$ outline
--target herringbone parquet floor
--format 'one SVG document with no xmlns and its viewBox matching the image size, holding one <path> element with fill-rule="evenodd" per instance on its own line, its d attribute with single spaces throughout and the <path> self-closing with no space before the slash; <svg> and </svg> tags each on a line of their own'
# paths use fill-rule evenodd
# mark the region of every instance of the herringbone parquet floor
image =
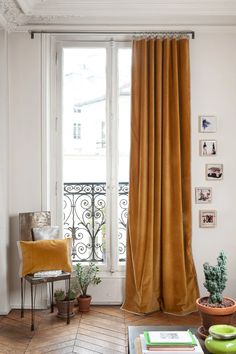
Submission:
<svg viewBox="0 0 236 354">
<path fill-rule="evenodd" d="M 19 354 L 23 353 L 32 354 L 46 353 L 55 354 L 77 353 L 82 354 L 127 354 L 128 349 L 127 327 L 130 325 L 187 325 L 198 326 L 200 323 L 199 315 L 196 313 L 183 317 L 170 315 L 159 312 L 144 316 L 139 316 L 120 310 L 119 306 L 92 306 L 90 312 L 82 314 L 78 312 L 78 308 L 75 308 L 75 316 L 71 319 L 71 323 L 68 325 L 61 319 L 56 316 L 57 309 L 52 315 L 48 310 L 40 311 L 36 311 L 36 316 L 35 320 L 36 328 L 32 333 L 30 329 L 30 311 L 25 311 L 25 317 L 21 319 L 19 310 L 12 310 L 8 316 L 0 316 L 0 353 Z"/>
</svg>

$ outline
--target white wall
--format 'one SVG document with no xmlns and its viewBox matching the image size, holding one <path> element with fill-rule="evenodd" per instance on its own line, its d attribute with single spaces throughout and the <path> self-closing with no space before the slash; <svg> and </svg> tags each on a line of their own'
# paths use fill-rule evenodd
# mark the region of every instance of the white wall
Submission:
<svg viewBox="0 0 236 354">
<path fill-rule="evenodd" d="M 205 33 L 197 34 L 195 40 L 191 41 L 191 90 L 192 112 L 192 179 L 193 221 L 193 251 L 201 293 L 205 295 L 206 291 L 202 285 L 204 280 L 202 264 L 207 261 L 211 264 L 216 264 L 216 259 L 221 249 L 228 255 L 228 282 L 224 294 L 236 298 L 236 259 L 235 255 L 236 243 L 236 160 L 234 155 L 236 150 L 236 40 L 236 34 L 218 33 L 213 34 Z M 203 114 L 216 115 L 217 119 L 217 133 L 198 133 L 198 116 Z M 199 228 L 199 209 L 217 210 L 217 227 L 211 229 Z M 218 149 L 217 157 L 199 157 L 199 139 L 217 139 Z M 222 163 L 224 167 L 224 176 L 222 181 L 205 181 L 205 163 Z M 211 186 L 213 190 L 213 197 L 212 204 L 195 204 L 194 187 Z"/>
<path fill-rule="evenodd" d="M 9 36 L 9 69 L 10 125 L 10 135 L 9 139 L 10 147 L 9 155 L 10 173 L 9 183 L 10 185 L 9 202 L 10 212 L 10 236 L 11 258 L 10 275 L 11 273 L 10 286 L 10 295 L 11 306 L 15 307 L 19 306 L 20 300 L 20 280 L 18 275 L 19 265 L 19 260 L 16 243 L 19 238 L 19 233 L 18 214 L 22 212 L 38 211 L 41 210 L 41 185 L 42 181 L 41 174 L 41 90 L 41 44 L 39 35 L 33 41 L 28 33 L 11 33 Z"/>
<path fill-rule="evenodd" d="M 6 31 L 0 30 L 0 201 L 1 199 L 0 208 L 0 248 L 1 252 L 0 263 L 0 300 L 0 314 L 6 314 L 9 310 L 9 294 L 8 290 L 9 268 L 9 226 L 8 189 L 8 76 L 7 53 L 7 36 Z"/>
<path fill-rule="evenodd" d="M 217 255 L 222 248 L 228 256 L 229 279 L 226 294 L 236 298 L 236 259 L 234 250 L 236 245 L 236 212 L 235 208 L 236 194 L 235 182 L 236 170 L 235 156 L 236 146 L 236 33 L 200 33 L 196 32 L 196 39 L 191 41 L 191 86 L 192 108 L 192 180 L 193 202 L 193 253 L 196 266 L 201 293 L 204 294 L 202 265 L 205 260 L 215 264 Z M 19 306 L 19 294 L 18 261 L 16 242 L 19 238 L 18 227 L 18 212 L 36 211 L 41 209 L 41 181 L 41 67 L 41 45 L 39 35 L 33 41 L 28 34 L 12 33 L 9 37 L 10 133 L 10 180 L 10 209 L 11 265 L 9 273 L 11 274 L 11 307 Z M 216 138 L 218 142 L 218 155 L 214 157 L 199 157 L 199 138 L 205 138 L 206 135 L 198 133 L 198 118 L 199 114 L 215 114 L 218 119 L 218 131 L 213 135 L 209 135 L 209 138 Z M 217 228 L 212 229 L 200 229 L 198 225 L 198 209 L 205 209 L 204 205 L 194 204 L 194 189 L 198 186 L 213 186 L 213 203 L 205 208 L 216 209 L 218 214 Z M 220 181 L 205 181 L 205 163 L 209 162 L 224 163 L 224 179 Z"/>
</svg>

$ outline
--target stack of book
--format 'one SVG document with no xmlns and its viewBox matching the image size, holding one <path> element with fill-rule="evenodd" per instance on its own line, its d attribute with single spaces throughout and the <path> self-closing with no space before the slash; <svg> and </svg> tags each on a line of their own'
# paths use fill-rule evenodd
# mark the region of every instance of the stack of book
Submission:
<svg viewBox="0 0 236 354">
<path fill-rule="evenodd" d="M 58 276 L 62 274 L 62 271 L 60 270 L 53 270 L 51 271 L 42 271 L 34 273 L 34 277 L 37 278 L 53 277 L 54 277 Z"/>
<path fill-rule="evenodd" d="M 140 336 L 142 352 L 144 354 L 157 354 L 161 353 L 170 354 L 178 354 L 182 353 L 185 354 L 189 353 L 202 354 L 203 351 L 199 342 L 195 335 L 193 335 L 191 331 L 187 330 L 188 331 L 146 331 L 142 334 Z"/>
</svg>

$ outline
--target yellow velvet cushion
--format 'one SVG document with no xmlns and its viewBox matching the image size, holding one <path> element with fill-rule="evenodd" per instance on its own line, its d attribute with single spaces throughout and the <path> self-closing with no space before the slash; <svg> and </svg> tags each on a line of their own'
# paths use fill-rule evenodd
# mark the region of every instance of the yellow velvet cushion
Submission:
<svg viewBox="0 0 236 354">
<path fill-rule="evenodd" d="M 52 240 L 26 241 L 18 241 L 18 248 L 21 261 L 20 269 L 19 273 L 21 277 L 22 277 L 28 274 L 33 274 L 40 271 L 58 270 L 62 270 L 66 272 L 71 272 L 72 270 L 71 258 L 70 251 L 71 239 Z"/>
</svg>

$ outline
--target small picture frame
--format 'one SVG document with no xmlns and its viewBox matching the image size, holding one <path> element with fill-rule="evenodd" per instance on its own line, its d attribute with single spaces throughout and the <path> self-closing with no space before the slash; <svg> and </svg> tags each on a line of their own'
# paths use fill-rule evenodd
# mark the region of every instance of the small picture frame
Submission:
<svg viewBox="0 0 236 354">
<path fill-rule="evenodd" d="M 199 116 L 199 132 L 204 133 L 213 133 L 217 131 L 216 118 L 216 116 L 208 116 L 202 115 L 204 116 Z"/>
<path fill-rule="evenodd" d="M 216 140 L 200 140 L 199 143 L 199 150 L 200 156 L 216 156 L 217 154 L 217 144 Z"/>
<path fill-rule="evenodd" d="M 208 204 L 212 202 L 212 188 L 210 187 L 196 187 L 195 190 L 195 203 L 198 204 Z"/>
<path fill-rule="evenodd" d="M 206 164 L 206 179 L 209 180 L 222 180 L 223 178 L 223 164 Z"/>
<path fill-rule="evenodd" d="M 217 210 L 200 210 L 199 213 L 199 226 L 202 228 L 212 228 L 216 227 L 217 218 L 216 211 Z"/>
</svg>

